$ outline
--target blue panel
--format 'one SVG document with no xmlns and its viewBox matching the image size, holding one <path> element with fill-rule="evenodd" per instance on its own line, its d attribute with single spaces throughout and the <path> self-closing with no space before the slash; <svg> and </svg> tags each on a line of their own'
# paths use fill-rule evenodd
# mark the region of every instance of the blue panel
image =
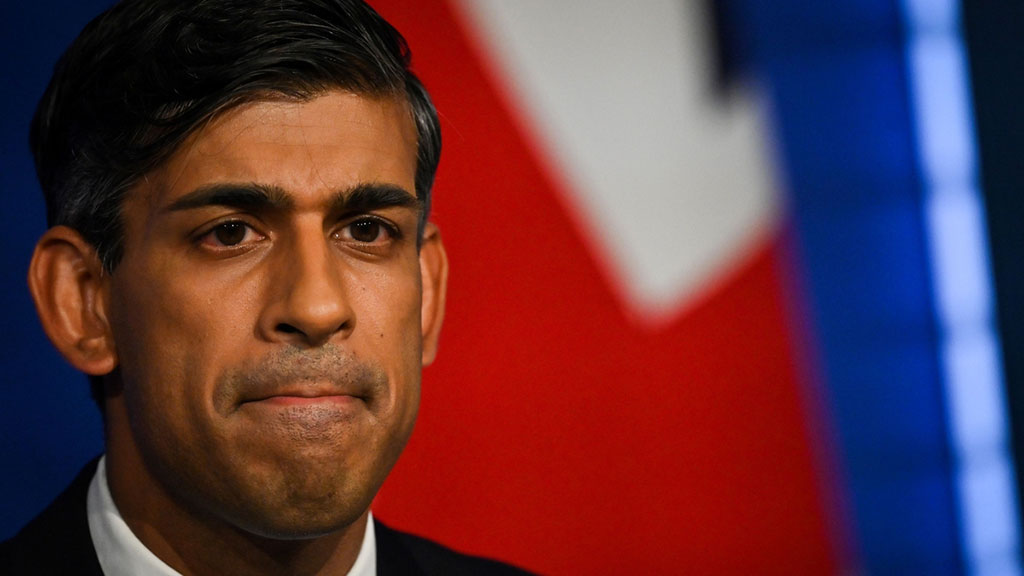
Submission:
<svg viewBox="0 0 1024 576">
<path fill-rule="evenodd" d="M 789 0 L 769 3 L 741 0 L 734 5 L 750 37 L 755 73 L 769 90 L 789 206 L 808 293 L 810 314 L 843 463 L 854 541 L 859 567 L 869 574 L 961 574 L 963 568 L 936 328 L 921 193 L 898 2 L 881 0 L 836 3 Z"/>
</svg>

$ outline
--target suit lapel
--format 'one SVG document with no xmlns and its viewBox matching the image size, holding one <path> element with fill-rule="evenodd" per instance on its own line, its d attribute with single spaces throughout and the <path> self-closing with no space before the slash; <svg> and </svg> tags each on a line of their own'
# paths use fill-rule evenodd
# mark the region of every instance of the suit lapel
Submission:
<svg viewBox="0 0 1024 576">
<path fill-rule="evenodd" d="M 416 576 L 425 574 L 397 533 L 375 519 L 374 524 L 377 554 L 377 576 Z"/>
<path fill-rule="evenodd" d="M 88 525 L 86 506 L 88 488 L 96 469 L 98 457 L 86 465 L 71 484 L 46 510 L 27 525 L 12 539 L 0 545 L 0 564 L 5 574 L 59 575 L 72 574 L 87 576 L 103 576 L 93 545 Z"/>
</svg>

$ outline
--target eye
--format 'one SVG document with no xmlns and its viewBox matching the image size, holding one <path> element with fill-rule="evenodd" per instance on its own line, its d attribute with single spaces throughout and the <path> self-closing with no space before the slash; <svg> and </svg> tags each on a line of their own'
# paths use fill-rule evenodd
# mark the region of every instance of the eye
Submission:
<svg viewBox="0 0 1024 576">
<path fill-rule="evenodd" d="M 363 218 L 352 221 L 347 225 L 338 233 L 338 237 L 343 240 L 351 240 L 363 244 L 381 244 L 393 239 L 397 236 L 395 228 L 377 219 L 371 218 Z"/>
<path fill-rule="evenodd" d="M 382 227 L 380 223 L 372 220 L 362 220 L 350 224 L 350 234 L 354 240 L 366 243 L 371 243 L 377 240 L 380 236 L 382 232 Z"/>
<path fill-rule="evenodd" d="M 204 235 L 201 239 L 201 243 L 217 248 L 226 247 L 235 247 L 243 244 L 257 241 L 263 238 L 262 235 L 258 234 L 252 227 L 245 223 L 240 221 L 228 221 L 217 225 Z"/>
</svg>

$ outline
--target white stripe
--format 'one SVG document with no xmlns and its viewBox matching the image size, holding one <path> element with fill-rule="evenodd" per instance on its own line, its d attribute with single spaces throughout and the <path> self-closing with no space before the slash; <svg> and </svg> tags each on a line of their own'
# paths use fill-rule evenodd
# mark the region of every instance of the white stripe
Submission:
<svg viewBox="0 0 1024 576">
<path fill-rule="evenodd" d="M 760 102 L 752 90 L 738 90 L 727 99 L 712 92 L 712 57 L 701 3 L 675 0 L 646 0 L 641 7 L 618 0 L 559 1 L 539 0 L 462 0 L 456 3 L 464 12 L 478 42 L 497 69 L 503 93 L 519 112 L 535 141 L 568 190 L 570 208 L 600 262 L 605 265 L 628 310 L 641 319 L 657 322 L 703 292 L 776 229 L 778 206 Z"/>
<path fill-rule="evenodd" d="M 966 573 L 979 576 L 1021 575 L 1019 533 L 1014 466 L 1009 447 L 1001 351 L 995 324 L 983 200 L 977 188 L 976 159 L 968 79 L 959 20 L 959 7 L 955 0 L 903 0 L 909 38 L 907 51 L 925 197 L 924 208 L 941 349 L 943 373 Z"/>
</svg>

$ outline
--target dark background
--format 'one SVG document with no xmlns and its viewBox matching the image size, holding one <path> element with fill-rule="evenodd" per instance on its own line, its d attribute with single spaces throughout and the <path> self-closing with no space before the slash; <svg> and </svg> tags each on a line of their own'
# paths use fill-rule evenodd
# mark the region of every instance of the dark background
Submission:
<svg viewBox="0 0 1024 576">
<path fill-rule="evenodd" d="M 36 513 L 66 485 L 85 461 L 102 451 L 102 431 L 99 416 L 90 399 L 86 378 L 68 365 L 49 344 L 36 317 L 25 279 L 35 240 L 45 231 L 45 210 L 28 146 L 28 126 L 37 102 L 45 88 L 57 58 L 85 24 L 111 3 L 93 0 L 61 2 L 7 2 L 0 11 L 0 41 L 4 57 L 0 66 L 0 100 L 4 114 L 0 115 L 0 189 L 4 206 L 0 213 L 0 363 L 3 367 L 0 382 L 3 397 L 0 421 L 0 452 L 6 463 L 0 478 L 0 518 L 0 537 L 7 537 Z M 27 436 L 25 430 L 38 431 Z"/>
</svg>

